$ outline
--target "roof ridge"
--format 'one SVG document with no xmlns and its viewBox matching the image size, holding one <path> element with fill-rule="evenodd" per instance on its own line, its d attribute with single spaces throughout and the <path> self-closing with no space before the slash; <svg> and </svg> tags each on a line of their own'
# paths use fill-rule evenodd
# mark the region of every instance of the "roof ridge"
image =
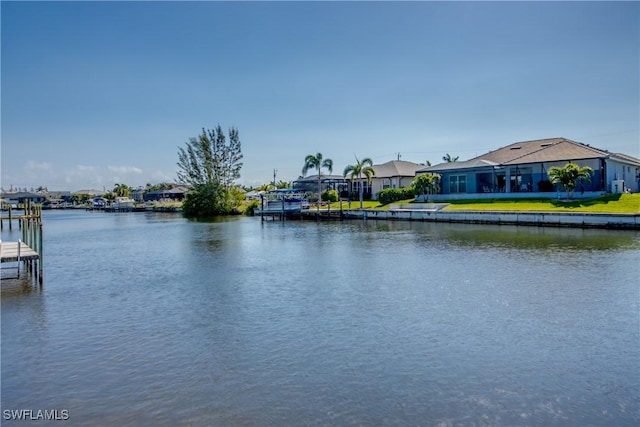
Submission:
<svg viewBox="0 0 640 427">
<path fill-rule="evenodd" d="M 539 152 L 554 146 L 568 140 L 564 138 L 548 138 L 550 139 L 537 140 L 525 141 L 522 143 L 529 142 L 539 142 L 543 141 L 558 140 L 555 142 L 547 145 L 543 145 L 538 149 L 521 155 L 513 158 L 507 162 L 504 163 L 507 163 L 512 162 L 519 159 Z"/>
</svg>

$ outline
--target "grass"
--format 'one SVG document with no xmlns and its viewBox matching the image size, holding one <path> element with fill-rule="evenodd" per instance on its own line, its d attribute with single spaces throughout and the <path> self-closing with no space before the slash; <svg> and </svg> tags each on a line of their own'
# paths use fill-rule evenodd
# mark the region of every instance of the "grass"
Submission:
<svg viewBox="0 0 640 427">
<path fill-rule="evenodd" d="M 561 201 L 554 199 L 502 199 L 462 200 L 450 201 L 450 205 L 445 208 L 445 210 L 502 211 L 529 211 L 552 212 L 575 212 L 627 214 L 640 213 L 640 194 L 608 194 L 599 198 L 567 201 Z"/>
<path fill-rule="evenodd" d="M 608 194 L 598 198 L 567 201 L 561 201 L 554 199 L 475 199 L 443 201 L 451 204 L 443 209 L 445 210 L 502 211 L 525 211 L 548 212 L 575 212 L 625 214 L 633 214 L 640 213 L 640 193 L 636 194 Z M 363 201 L 363 209 L 388 210 L 391 204 L 383 205 L 376 201 Z M 331 203 L 330 210 L 340 210 L 340 202 Z M 392 203 L 393 204 L 406 204 L 413 203 L 413 198 Z M 359 201 L 351 201 L 351 209 L 360 209 Z M 347 202 L 342 202 L 342 210 L 349 210 Z M 320 208 L 326 210 L 326 206 Z"/>
<path fill-rule="evenodd" d="M 387 210 L 389 207 L 389 205 L 382 205 L 377 201 L 372 201 L 363 201 L 363 209 L 370 209 Z M 351 205 L 349 209 L 349 202 L 342 201 L 342 209 L 347 210 L 351 209 L 352 210 L 360 208 L 360 201 L 351 201 Z M 330 206 L 330 210 L 340 210 L 341 206 L 341 202 L 333 202 Z M 320 208 L 322 209 L 327 210 L 326 205 Z"/>
</svg>

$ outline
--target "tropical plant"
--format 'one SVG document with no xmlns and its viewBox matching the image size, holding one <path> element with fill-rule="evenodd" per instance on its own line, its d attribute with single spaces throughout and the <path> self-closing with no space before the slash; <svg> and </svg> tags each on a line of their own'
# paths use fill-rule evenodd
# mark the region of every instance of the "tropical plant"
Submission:
<svg viewBox="0 0 640 427">
<path fill-rule="evenodd" d="M 261 192 L 265 192 L 270 191 L 276 188 L 273 184 L 269 183 L 265 183 L 255 188 L 255 190 Z"/>
<path fill-rule="evenodd" d="M 330 159 L 323 159 L 323 156 L 320 152 L 315 155 L 306 155 L 305 162 L 302 171 L 302 175 L 305 176 L 310 169 L 318 169 L 318 198 L 320 198 L 322 193 L 321 184 L 321 169 L 325 168 L 331 173 L 333 169 L 333 161 Z M 319 211 L 319 203 L 317 208 Z"/>
<path fill-rule="evenodd" d="M 112 191 L 113 195 L 116 197 L 129 197 L 131 191 L 130 187 L 124 184 L 120 184 L 116 183 Z"/>
<path fill-rule="evenodd" d="M 236 199 L 231 192 L 234 181 L 240 177 L 242 153 L 238 130 L 232 126 L 229 130 L 229 141 L 219 125 L 215 129 L 211 130 L 202 129 L 202 133 L 196 138 L 190 138 L 186 145 L 186 149 L 180 147 L 178 153 L 178 182 L 191 185 L 192 189 L 187 193 L 183 206 L 183 212 L 188 216 L 207 216 L 222 215 L 230 213 L 237 207 Z M 215 200 L 208 200 L 211 196 Z"/>
<path fill-rule="evenodd" d="M 571 162 L 570 162 L 561 167 L 556 166 L 549 168 L 548 173 L 549 179 L 552 184 L 560 184 L 567 192 L 567 196 L 570 200 L 578 183 L 582 181 L 589 183 L 594 170 L 587 166 L 581 167 Z"/>
<path fill-rule="evenodd" d="M 145 187 L 145 191 L 157 191 L 170 190 L 174 188 L 174 184 L 168 183 L 164 182 L 166 183 L 161 183 L 153 185 L 151 183 L 147 183 Z"/>
<path fill-rule="evenodd" d="M 412 182 L 411 186 L 412 186 L 416 195 L 424 195 L 426 200 L 428 200 L 428 194 L 435 194 L 440 191 L 439 182 L 442 175 L 429 173 L 424 173 L 416 176 Z"/>
<path fill-rule="evenodd" d="M 331 203 L 336 202 L 339 200 L 338 192 L 335 190 L 325 190 L 321 195 L 321 199 L 322 201 L 326 201 Z"/>
<path fill-rule="evenodd" d="M 364 176 L 369 184 L 371 181 L 371 177 L 375 175 L 375 172 L 373 168 L 373 163 L 371 158 L 365 158 L 360 161 L 356 156 L 356 163 L 353 165 L 347 165 L 343 172 L 343 176 L 345 177 L 349 176 L 352 183 L 354 178 L 358 178 L 360 182 L 359 183 L 359 192 L 360 210 L 363 206 L 363 188 L 362 177 Z"/>
<path fill-rule="evenodd" d="M 275 187 L 278 189 L 287 189 L 292 187 L 291 182 L 282 180 L 278 180 L 280 181 L 276 182 Z"/>
<path fill-rule="evenodd" d="M 456 162 L 459 158 L 459 156 L 453 157 L 448 153 L 446 153 L 446 155 L 442 157 L 443 161 L 447 162 L 448 163 Z"/>
<path fill-rule="evenodd" d="M 71 195 L 71 200 L 74 205 L 83 204 L 88 202 L 93 197 L 89 194 L 83 193 L 76 193 Z"/>
</svg>

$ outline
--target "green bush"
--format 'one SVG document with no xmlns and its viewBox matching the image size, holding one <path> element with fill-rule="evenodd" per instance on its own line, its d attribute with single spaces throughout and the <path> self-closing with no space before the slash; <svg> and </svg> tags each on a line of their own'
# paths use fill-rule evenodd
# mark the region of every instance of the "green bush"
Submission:
<svg viewBox="0 0 640 427">
<path fill-rule="evenodd" d="M 247 203 L 247 204 L 244 211 L 245 215 L 253 216 L 255 214 L 255 210 L 259 208 L 260 208 L 261 203 L 259 199 L 254 199 Z"/>
<path fill-rule="evenodd" d="M 327 201 L 331 203 L 336 202 L 340 199 L 336 190 L 327 190 L 321 194 L 321 197 L 322 201 Z"/>
<path fill-rule="evenodd" d="M 232 193 L 220 185 L 211 183 L 212 184 L 203 184 L 195 186 L 187 193 L 183 202 L 183 214 L 188 217 L 209 217 L 237 213 L 237 200 Z"/>
<path fill-rule="evenodd" d="M 381 190 L 377 194 L 378 201 L 383 205 L 401 200 L 409 199 L 415 196 L 413 188 L 409 187 L 404 187 L 402 188 L 390 188 Z"/>
</svg>

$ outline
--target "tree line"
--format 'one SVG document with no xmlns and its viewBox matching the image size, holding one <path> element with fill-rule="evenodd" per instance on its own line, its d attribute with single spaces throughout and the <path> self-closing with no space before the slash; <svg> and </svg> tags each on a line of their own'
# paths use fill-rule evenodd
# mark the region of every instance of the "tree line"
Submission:
<svg viewBox="0 0 640 427">
<path fill-rule="evenodd" d="M 212 129 L 205 129 L 196 137 L 190 138 L 184 147 L 179 147 L 178 151 L 177 174 L 178 182 L 191 186 L 191 190 L 187 193 L 183 205 L 183 213 L 188 216 L 210 216 L 234 213 L 244 198 L 242 189 L 235 185 L 235 181 L 240 177 L 243 155 L 238 129 L 231 126 L 226 134 L 219 125 Z M 588 181 L 593 171 L 587 167 L 581 167 L 570 163 L 561 168 L 557 167 L 549 169 L 549 176 L 552 183 L 562 185 L 571 194 L 581 180 Z M 359 159 L 356 155 L 354 164 L 347 165 L 343 171 L 343 177 L 359 181 L 359 199 L 361 209 L 363 205 L 363 179 L 370 183 L 375 173 L 371 157 Z M 318 180 L 318 195 L 322 195 L 322 170 L 326 169 L 331 174 L 333 170 L 333 161 L 319 153 L 305 156 L 302 172 L 303 177 L 310 171 L 316 169 Z M 440 174 L 427 173 L 416 176 L 411 185 L 414 194 L 426 196 L 440 192 Z M 447 153 L 442 159 L 446 162 L 455 162 L 459 159 Z M 273 187 L 277 184 L 282 188 L 289 183 L 283 182 L 275 183 L 275 173 Z M 120 188 L 116 185 L 114 193 Z"/>
</svg>

